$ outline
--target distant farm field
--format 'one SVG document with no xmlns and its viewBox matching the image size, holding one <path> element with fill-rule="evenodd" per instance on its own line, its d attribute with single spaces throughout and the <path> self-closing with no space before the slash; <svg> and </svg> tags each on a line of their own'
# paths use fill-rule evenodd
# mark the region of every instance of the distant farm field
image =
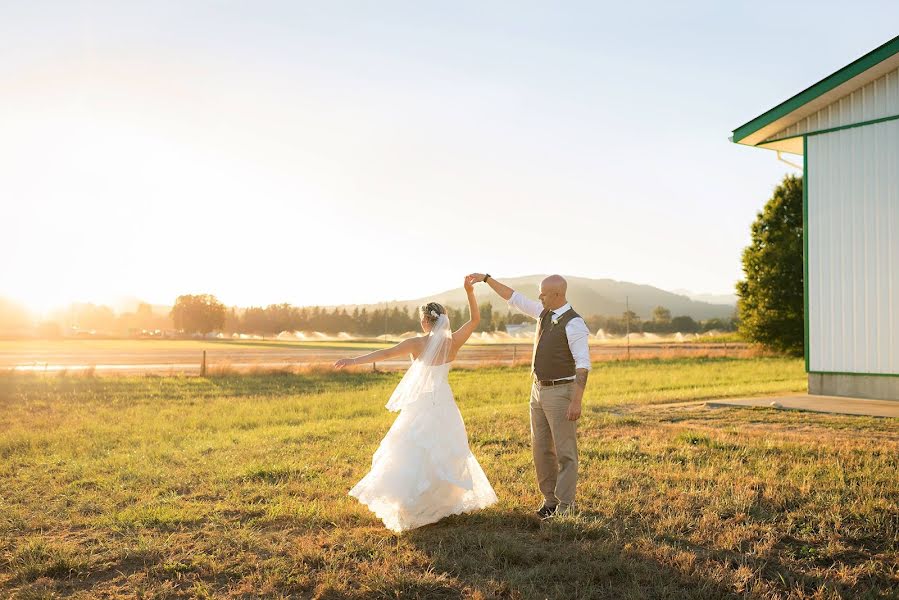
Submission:
<svg viewBox="0 0 899 600">
<path fill-rule="evenodd" d="M 256 370 L 289 369 L 328 365 L 342 357 L 360 355 L 392 344 L 384 341 L 326 340 L 306 341 L 258 340 L 87 339 L 63 339 L 59 340 L 0 340 L 0 370 L 41 371 L 88 371 L 100 373 L 152 373 L 164 375 L 199 372 L 205 351 L 208 368 L 220 372 L 243 372 Z M 628 346 L 619 342 L 597 342 L 590 345 L 593 361 L 624 360 L 629 358 L 744 357 L 754 356 L 759 353 L 745 344 L 724 341 L 710 342 L 673 343 L 654 341 Z M 532 351 L 532 340 L 525 340 L 497 343 L 474 340 L 463 347 L 457 360 L 458 365 L 466 367 L 507 365 L 511 366 L 529 363 Z M 401 358 L 378 364 L 381 369 L 395 370 L 407 367 L 410 361 Z"/>
<path fill-rule="evenodd" d="M 346 493 L 369 467 L 371 456 L 395 416 L 382 408 L 399 373 L 342 372 L 194 377 L 103 377 L 0 373 L 0 597 L 25 598 L 738 598 L 886 598 L 899 587 L 899 424 L 894 420 L 749 409 L 710 409 L 701 405 L 659 406 L 673 401 L 803 390 L 806 382 L 801 360 L 718 358 L 597 363 L 592 373 L 579 432 L 582 469 L 578 515 L 541 523 L 529 514 L 538 504 L 528 439 L 527 369 L 491 368 L 452 371 L 451 380 L 475 452 L 500 497 L 499 504 L 479 513 L 457 516 L 397 537 Z"/>
</svg>

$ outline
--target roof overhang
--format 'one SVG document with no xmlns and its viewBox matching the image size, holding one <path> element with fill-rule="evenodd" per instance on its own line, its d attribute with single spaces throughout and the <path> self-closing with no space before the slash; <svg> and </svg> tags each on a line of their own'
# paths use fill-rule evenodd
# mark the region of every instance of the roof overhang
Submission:
<svg viewBox="0 0 899 600">
<path fill-rule="evenodd" d="M 764 113 L 735 129 L 730 140 L 736 143 L 789 152 L 802 155 L 802 137 L 763 143 L 766 139 L 887 73 L 899 67 L 899 36 L 893 39 Z"/>
</svg>

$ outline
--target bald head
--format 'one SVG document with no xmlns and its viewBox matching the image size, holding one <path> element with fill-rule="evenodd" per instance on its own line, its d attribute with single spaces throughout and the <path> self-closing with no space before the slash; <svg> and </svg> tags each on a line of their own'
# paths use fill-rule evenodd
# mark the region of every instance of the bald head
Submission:
<svg viewBox="0 0 899 600">
<path fill-rule="evenodd" d="M 540 285 L 540 293 L 539 297 L 544 307 L 553 310 L 561 307 L 567 303 L 566 295 L 567 293 L 567 282 L 561 275 L 550 275 L 543 280 Z"/>
</svg>

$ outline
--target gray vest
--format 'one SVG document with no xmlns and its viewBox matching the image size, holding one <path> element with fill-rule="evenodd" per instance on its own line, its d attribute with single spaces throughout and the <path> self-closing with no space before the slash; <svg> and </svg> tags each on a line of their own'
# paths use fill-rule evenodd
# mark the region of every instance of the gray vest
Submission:
<svg viewBox="0 0 899 600">
<path fill-rule="evenodd" d="M 557 379 L 574 376 L 576 372 L 574 359 L 571 353 L 566 332 L 566 326 L 569 321 L 580 316 L 574 310 L 570 309 L 558 317 L 556 325 L 552 323 L 553 310 L 545 309 L 540 316 L 538 323 L 532 366 L 538 380 L 546 380 Z"/>
</svg>

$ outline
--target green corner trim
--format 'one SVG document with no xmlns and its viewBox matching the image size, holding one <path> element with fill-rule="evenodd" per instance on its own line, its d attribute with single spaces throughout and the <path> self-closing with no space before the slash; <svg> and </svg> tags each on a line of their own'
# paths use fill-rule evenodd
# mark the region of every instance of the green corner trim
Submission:
<svg viewBox="0 0 899 600">
<path fill-rule="evenodd" d="M 875 49 L 764 113 L 733 130 L 732 140 L 736 143 L 757 131 L 799 108 L 807 103 L 839 86 L 893 55 L 899 52 L 899 35 Z"/>
<path fill-rule="evenodd" d="M 808 168 L 808 136 L 803 136 L 803 178 L 802 203 L 803 221 L 802 225 L 803 245 L 803 251 L 804 321 L 804 348 L 805 372 L 809 372 L 810 349 L 809 344 L 809 255 L 808 245 L 809 243 L 808 208 L 809 204 L 808 200 L 809 196 L 808 183 L 809 185 Z"/>
</svg>

